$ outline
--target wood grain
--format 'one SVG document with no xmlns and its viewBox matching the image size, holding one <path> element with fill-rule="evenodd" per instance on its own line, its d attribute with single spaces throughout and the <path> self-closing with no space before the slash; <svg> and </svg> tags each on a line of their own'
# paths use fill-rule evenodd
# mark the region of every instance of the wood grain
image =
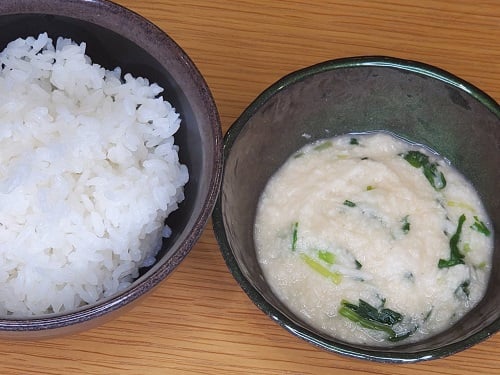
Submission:
<svg viewBox="0 0 500 375">
<path fill-rule="evenodd" d="M 496 100 L 500 100 L 500 5 L 499 1 L 393 0 L 284 1 L 254 0 L 178 1 L 156 0 L 117 0 L 123 5 L 146 17 L 165 31 L 185 49 L 204 75 L 213 93 L 219 109 L 224 132 L 259 93 L 282 76 L 294 70 L 329 59 L 359 55 L 386 55 L 422 61 L 445 69 L 481 88 Z M 364 373 L 405 375 L 500 374 L 500 335 L 496 335 L 475 347 L 445 359 L 406 365 L 387 365 L 351 359 L 322 351 L 288 334 L 253 305 L 228 272 L 209 223 L 199 242 L 177 271 L 136 307 L 116 320 L 82 334 L 36 342 L 0 341 L 0 374 L 324 374 L 355 374 Z"/>
</svg>

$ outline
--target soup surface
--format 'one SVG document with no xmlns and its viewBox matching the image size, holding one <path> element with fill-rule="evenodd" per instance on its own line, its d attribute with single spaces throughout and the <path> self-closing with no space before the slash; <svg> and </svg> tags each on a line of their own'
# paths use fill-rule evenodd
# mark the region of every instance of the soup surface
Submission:
<svg viewBox="0 0 500 375">
<path fill-rule="evenodd" d="M 260 199 L 255 226 L 255 239 L 259 263 L 274 292 L 293 312 L 325 334 L 353 343 L 376 345 L 390 345 L 417 341 L 447 328 L 459 319 L 479 302 L 485 291 L 490 272 L 493 243 L 491 225 L 477 193 L 469 182 L 444 159 L 425 148 L 384 132 L 352 134 L 320 141 L 307 145 L 293 155 L 269 181 Z"/>
</svg>

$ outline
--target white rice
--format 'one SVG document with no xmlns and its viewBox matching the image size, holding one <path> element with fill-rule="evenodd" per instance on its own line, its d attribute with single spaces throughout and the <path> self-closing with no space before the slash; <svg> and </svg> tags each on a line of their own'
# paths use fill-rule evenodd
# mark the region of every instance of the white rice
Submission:
<svg viewBox="0 0 500 375">
<path fill-rule="evenodd" d="M 67 311 L 111 295 L 127 287 L 138 275 L 138 268 L 152 264 L 161 244 L 161 236 L 170 234 L 169 228 L 164 228 L 164 220 L 184 198 L 183 187 L 188 180 L 187 167 L 179 163 L 178 152 L 173 136 L 180 126 L 180 119 L 174 108 L 159 96 L 163 89 L 143 78 L 135 78 L 126 73 L 122 78 L 120 68 L 110 71 L 94 63 L 85 54 L 85 42 L 79 45 L 68 39 L 58 38 L 54 46 L 47 34 L 12 41 L 0 55 L 0 315 L 31 315 Z"/>
</svg>

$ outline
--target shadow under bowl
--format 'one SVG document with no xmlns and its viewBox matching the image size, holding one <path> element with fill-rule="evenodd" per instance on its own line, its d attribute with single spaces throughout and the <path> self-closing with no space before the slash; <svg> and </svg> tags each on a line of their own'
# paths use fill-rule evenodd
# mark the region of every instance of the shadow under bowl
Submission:
<svg viewBox="0 0 500 375">
<path fill-rule="evenodd" d="M 417 343 L 387 347 L 350 344 L 325 335 L 308 325 L 279 300 L 268 285 L 257 260 L 254 242 L 254 223 L 259 197 L 270 178 L 290 155 L 307 143 L 347 133 L 381 130 L 390 131 L 410 141 L 426 145 L 448 159 L 476 187 L 496 230 L 500 222 L 500 203 L 498 188 L 500 181 L 500 107 L 493 99 L 477 88 L 449 73 L 426 64 L 386 57 L 357 57 L 329 61 L 297 71 L 283 78 L 267 89 L 248 107 L 227 132 L 224 141 L 224 172 L 221 192 L 213 213 L 213 226 L 224 258 L 234 277 L 253 302 L 272 319 L 293 334 L 323 349 L 352 357 L 384 362 L 410 362 L 439 358 L 461 351 L 485 339 L 500 329 L 500 236 L 495 236 L 492 271 L 485 296 L 478 305 L 450 329 Z"/>
<path fill-rule="evenodd" d="M 0 51 L 13 40 L 47 32 L 54 42 L 59 37 L 70 38 L 78 43 L 85 42 L 87 55 L 96 63 L 109 70 L 119 66 L 123 74 L 130 73 L 134 76 L 147 78 L 151 83 L 155 82 L 166 90 L 160 95 L 172 104 L 181 117 L 181 127 L 175 135 L 175 144 L 179 146 L 179 159 L 189 170 L 190 178 L 184 190 L 185 198 L 178 209 L 168 217 L 166 223 L 172 230 L 172 236 L 164 240 L 155 264 L 141 270 L 141 275 L 129 288 L 97 303 L 71 312 L 23 319 L 15 318 L 0 318 L 0 337 L 35 338 L 71 333 L 93 327 L 114 317 L 123 312 L 122 308 L 144 295 L 174 271 L 198 240 L 210 216 L 219 190 L 222 171 L 222 133 L 217 108 L 207 84 L 195 65 L 181 47 L 160 29 L 141 16 L 119 5 L 103 0 L 50 0 L 18 0 L 0 3 Z"/>
</svg>

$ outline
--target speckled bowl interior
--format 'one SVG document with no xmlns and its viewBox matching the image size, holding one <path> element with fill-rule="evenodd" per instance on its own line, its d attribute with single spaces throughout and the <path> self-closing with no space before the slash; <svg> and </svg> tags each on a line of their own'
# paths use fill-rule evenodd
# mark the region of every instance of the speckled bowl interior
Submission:
<svg viewBox="0 0 500 375">
<path fill-rule="evenodd" d="M 422 342 L 385 348 L 350 344 L 327 337 L 310 327 L 278 300 L 266 282 L 257 260 L 254 246 L 253 227 L 258 199 L 268 180 L 292 153 L 308 142 L 345 133 L 384 130 L 393 132 L 409 140 L 427 145 L 449 159 L 476 187 L 497 231 L 500 223 L 500 200 L 498 194 L 500 179 L 500 107 L 492 98 L 466 82 L 437 68 L 415 62 L 383 57 L 361 57 L 330 61 L 295 72 L 285 77 L 261 94 L 243 113 L 232 126 L 225 137 L 225 165 L 221 193 L 213 214 L 214 228 L 223 255 L 230 270 L 243 289 L 259 308 L 291 333 L 327 350 L 354 357 L 387 362 L 409 362 L 442 357 L 457 352 L 485 339 L 500 329 L 500 235 L 495 237 L 492 275 L 484 298 L 477 307 L 451 328 Z"/>
<path fill-rule="evenodd" d="M 212 96 L 204 79 L 192 61 L 174 41 L 160 29 L 142 17 L 118 5 L 102 0 L 39 0 L 18 0 L 0 3 L 0 49 L 4 48 L 7 43 L 19 37 L 35 36 L 46 31 L 54 40 L 60 36 L 86 43 L 86 52 L 95 62 L 108 69 L 120 66 L 123 72 L 147 78 L 165 88 L 163 97 L 171 103 L 181 115 L 182 125 L 175 137 L 175 143 L 180 146 L 179 159 L 189 168 L 190 179 L 185 188 L 185 199 L 178 210 L 169 216 L 167 223 L 173 230 L 172 236 L 165 241 L 153 267 L 141 270 L 141 275 L 130 288 L 95 305 L 85 307 L 75 312 L 28 319 L 0 319 L 0 336 L 24 337 L 29 338 L 58 335 L 88 328 L 117 315 L 126 306 L 148 292 L 171 273 L 184 258 L 199 238 L 210 215 L 219 189 L 222 169 L 222 134 L 218 113 Z"/>
</svg>

